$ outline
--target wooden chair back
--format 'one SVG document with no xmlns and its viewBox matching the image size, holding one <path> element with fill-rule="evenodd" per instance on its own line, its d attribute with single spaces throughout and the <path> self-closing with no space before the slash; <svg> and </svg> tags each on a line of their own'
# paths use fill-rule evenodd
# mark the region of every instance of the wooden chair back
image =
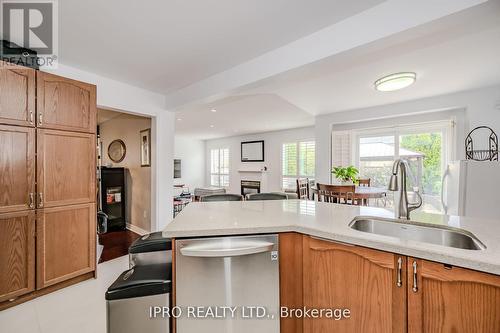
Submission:
<svg viewBox="0 0 500 333">
<path fill-rule="evenodd" d="M 296 181 L 297 189 L 297 193 L 298 199 L 309 199 L 309 189 L 310 191 L 309 183 L 309 179 L 305 178 L 298 178 Z"/>
<path fill-rule="evenodd" d="M 369 178 L 365 179 L 360 179 L 358 180 L 359 184 L 359 186 L 361 186 L 370 187 L 371 185 L 371 179 Z"/>
<path fill-rule="evenodd" d="M 318 190 L 318 201 L 328 202 L 332 203 L 347 204 L 351 205 L 354 204 L 358 204 L 358 202 L 354 199 L 355 187 L 354 185 L 339 185 L 321 184 L 317 184 Z"/>
</svg>

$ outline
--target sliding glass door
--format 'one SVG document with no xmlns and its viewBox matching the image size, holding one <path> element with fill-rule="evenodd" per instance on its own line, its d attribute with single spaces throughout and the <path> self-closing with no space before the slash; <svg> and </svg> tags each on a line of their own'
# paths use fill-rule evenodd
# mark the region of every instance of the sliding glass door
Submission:
<svg viewBox="0 0 500 333">
<path fill-rule="evenodd" d="M 406 159 L 409 163 L 410 169 L 408 181 L 409 201 L 416 201 L 414 191 L 419 191 L 424 200 L 422 210 L 427 212 L 442 213 L 440 198 L 442 187 L 442 177 L 450 156 L 449 146 L 451 131 L 451 122 L 442 122 L 437 123 L 356 131 L 356 158 L 361 178 L 370 178 L 372 186 L 381 187 L 387 187 L 394 160 L 400 158 Z M 393 207 L 392 192 L 383 204 L 389 207 Z"/>
</svg>

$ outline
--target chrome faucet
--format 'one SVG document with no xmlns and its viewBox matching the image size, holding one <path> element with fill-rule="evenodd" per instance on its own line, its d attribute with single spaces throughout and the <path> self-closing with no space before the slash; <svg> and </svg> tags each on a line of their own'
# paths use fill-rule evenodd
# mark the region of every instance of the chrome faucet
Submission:
<svg viewBox="0 0 500 333">
<path fill-rule="evenodd" d="M 417 203 L 408 203 L 407 182 L 407 174 L 409 170 L 409 165 L 407 160 L 403 159 L 399 159 L 394 162 L 393 167 L 392 173 L 389 184 L 388 189 L 390 191 L 399 191 L 399 202 L 395 203 L 395 210 L 396 218 L 410 220 L 410 212 L 422 206 L 423 201 L 421 195 L 417 190 L 416 192 L 418 199 Z M 398 186 L 398 172 L 399 170 L 401 181 L 401 186 Z"/>
</svg>

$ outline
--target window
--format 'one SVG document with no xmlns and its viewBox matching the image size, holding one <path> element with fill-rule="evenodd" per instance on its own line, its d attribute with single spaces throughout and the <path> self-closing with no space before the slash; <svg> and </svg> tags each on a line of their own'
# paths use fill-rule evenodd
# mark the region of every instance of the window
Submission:
<svg viewBox="0 0 500 333">
<path fill-rule="evenodd" d="M 451 121 L 417 125 L 403 126 L 381 129 L 357 131 L 355 144 L 356 158 L 356 163 L 360 171 L 360 178 L 371 178 L 371 186 L 382 187 L 387 187 L 392 170 L 394 159 L 403 158 L 409 162 L 408 188 L 410 201 L 417 201 L 413 191 L 419 191 L 424 200 L 422 210 L 429 212 L 442 213 L 442 206 L 440 200 L 442 185 L 442 176 L 449 160 L 450 149 Z M 389 194 L 388 204 L 392 207 L 393 201 Z"/>
<path fill-rule="evenodd" d="M 229 185 L 229 148 L 223 148 L 221 149 L 211 149 L 211 167 L 210 182 L 211 186 L 228 187 Z"/>
<path fill-rule="evenodd" d="M 296 189 L 296 178 L 314 178 L 315 172 L 315 141 L 310 140 L 308 141 L 304 141 L 288 143 L 284 143 L 282 147 L 282 189 Z"/>
</svg>

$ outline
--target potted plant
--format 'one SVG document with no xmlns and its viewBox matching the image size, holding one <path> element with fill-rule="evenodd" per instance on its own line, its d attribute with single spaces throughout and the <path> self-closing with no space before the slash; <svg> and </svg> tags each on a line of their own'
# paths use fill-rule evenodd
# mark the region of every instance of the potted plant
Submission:
<svg viewBox="0 0 500 333">
<path fill-rule="evenodd" d="M 351 165 L 352 166 L 342 167 L 334 167 L 332 171 L 332 172 L 342 185 L 348 185 L 357 184 L 358 182 L 358 178 L 359 170 L 353 166 Z"/>
</svg>

